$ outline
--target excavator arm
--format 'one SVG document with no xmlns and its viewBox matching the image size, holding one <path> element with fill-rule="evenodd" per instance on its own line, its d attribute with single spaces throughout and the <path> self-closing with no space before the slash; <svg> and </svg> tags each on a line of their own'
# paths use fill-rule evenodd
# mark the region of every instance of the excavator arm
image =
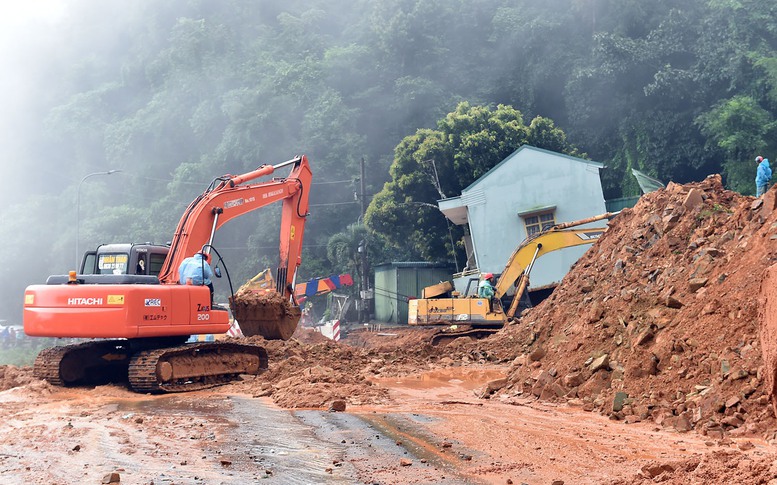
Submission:
<svg viewBox="0 0 777 485">
<path fill-rule="evenodd" d="M 190 203 L 179 222 L 172 241 L 170 250 L 159 275 L 160 283 L 173 284 L 178 282 L 178 268 L 183 260 L 212 243 L 215 232 L 229 220 L 282 200 L 282 216 L 280 234 L 279 263 L 276 278 L 277 291 L 284 296 L 292 283 L 300 260 L 305 220 L 308 214 L 309 187 L 312 176 L 307 157 L 303 155 L 277 165 L 263 165 L 251 172 L 239 176 L 225 175 L 216 179 L 203 193 Z M 269 174 L 285 166 L 293 166 L 287 177 L 255 184 L 246 183 Z"/>
<path fill-rule="evenodd" d="M 561 249 L 593 243 L 606 231 L 606 227 L 602 228 L 587 228 L 571 229 L 572 227 L 612 217 L 618 213 L 606 213 L 591 218 L 560 224 L 529 238 L 519 245 L 509 259 L 495 286 L 495 297 L 501 299 L 512 286 L 518 286 L 506 315 L 509 319 L 514 317 L 519 302 L 528 285 L 529 272 L 535 260 L 545 254 Z"/>
</svg>

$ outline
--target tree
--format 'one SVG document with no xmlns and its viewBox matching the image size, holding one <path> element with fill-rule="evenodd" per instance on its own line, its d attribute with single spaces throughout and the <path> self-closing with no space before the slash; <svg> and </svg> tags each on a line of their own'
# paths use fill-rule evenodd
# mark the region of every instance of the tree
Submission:
<svg viewBox="0 0 777 485">
<path fill-rule="evenodd" d="M 360 288 L 364 280 L 363 267 L 362 261 L 364 251 L 368 250 L 371 237 L 367 228 L 362 223 L 352 223 L 345 230 L 331 236 L 327 244 L 327 255 L 329 260 L 335 268 L 349 272 L 357 276 L 358 286 Z"/>
</svg>

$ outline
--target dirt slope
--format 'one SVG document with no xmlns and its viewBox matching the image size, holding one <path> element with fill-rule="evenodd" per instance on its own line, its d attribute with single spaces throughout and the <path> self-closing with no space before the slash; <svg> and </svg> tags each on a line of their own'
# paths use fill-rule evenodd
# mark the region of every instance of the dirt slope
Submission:
<svg viewBox="0 0 777 485">
<path fill-rule="evenodd" d="M 521 320 L 482 344 L 483 350 L 516 356 L 503 394 L 571 402 L 628 422 L 648 420 L 683 431 L 694 429 L 719 439 L 726 434 L 766 432 L 775 425 L 766 385 L 759 332 L 760 285 L 766 270 L 775 260 L 777 225 L 774 189 L 758 200 L 724 190 L 717 175 L 700 182 L 683 186 L 671 184 L 665 189 L 645 195 L 634 208 L 625 210 L 611 222 L 608 232 L 582 257 L 550 298 L 523 314 Z"/>
<path fill-rule="evenodd" d="M 262 379 L 237 385 L 258 395 L 271 395 L 277 404 L 287 407 L 322 407 L 339 398 L 353 404 L 386 402 L 385 391 L 371 384 L 371 379 L 411 373 L 441 367 L 511 362 L 509 378 L 495 394 L 504 399 L 535 398 L 569 403 L 628 422 L 649 421 L 680 431 L 696 430 L 715 439 L 746 434 L 773 439 L 775 421 L 770 399 L 773 372 L 765 372 L 760 333 L 765 301 L 761 287 L 767 268 L 777 259 L 777 215 L 774 189 L 759 200 L 724 190 L 717 174 L 695 184 L 676 185 L 645 195 L 633 209 L 627 209 L 611 221 L 609 231 L 580 259 L 549 299 L 523 314 L 521 319 L 490 338 L 476 342 L 457 341 L 445 347 L 431 347 L 427 343 L 431 330 L 407 329 L 380 346 L 381 337 L 358 332 L 341 344 L 317 341 L 307 332 L 298 332 L 290 342 L 264 342 L 275 365 Z M 777 345 L 772 345 L 769 352 L 777 353 Z"/>
</svg>

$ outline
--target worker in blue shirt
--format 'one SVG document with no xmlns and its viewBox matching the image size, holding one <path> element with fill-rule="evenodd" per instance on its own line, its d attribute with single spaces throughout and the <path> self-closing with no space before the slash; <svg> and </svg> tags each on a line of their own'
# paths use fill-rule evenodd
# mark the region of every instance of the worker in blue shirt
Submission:
<svg viewBox="0 0 777 485">
<path fill-rule="evenodd" d="M 766 191 L 772 176 L 772 171 L 770 167 L 768 159 L 758 155 L 755 160 L 758 164 L 755 182 L 756 182 L 756 197 L 762 196 Z"/>
<path fill-rule="evenodd" d="M 478 288 L 478 296 L 481 298 L 491 298 L 494 296 L 493 277 L 493 273 L 486 273 L 482 275 L 484 279 L 479 283 Z"/>
<path fill-rule="evenodd" d="M 205 285 L 209 287 L 212 304 L 214 288 L 211 279 L 213 275 L 210 265 L 210 254 L 202 252 L 198 252 L 191 257 L 184 259 L 179 268 L 179 284 Z"/>
</svg>

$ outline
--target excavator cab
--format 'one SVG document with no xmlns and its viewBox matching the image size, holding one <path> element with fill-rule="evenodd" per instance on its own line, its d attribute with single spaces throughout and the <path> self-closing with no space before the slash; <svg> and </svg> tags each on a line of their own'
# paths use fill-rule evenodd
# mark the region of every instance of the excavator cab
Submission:
<svg viewBox="0 0 777 485">
<path fill-rule="evenodd" d="M 158 276 L 169 251 L 169 246 L 149 243 L 140 244 L 116 243 L 99 245 L 97 250 L 87 251 L 82 260 L 78 273 L 83 275 L 104 274 L 121 274 Z"/>
</svg>

